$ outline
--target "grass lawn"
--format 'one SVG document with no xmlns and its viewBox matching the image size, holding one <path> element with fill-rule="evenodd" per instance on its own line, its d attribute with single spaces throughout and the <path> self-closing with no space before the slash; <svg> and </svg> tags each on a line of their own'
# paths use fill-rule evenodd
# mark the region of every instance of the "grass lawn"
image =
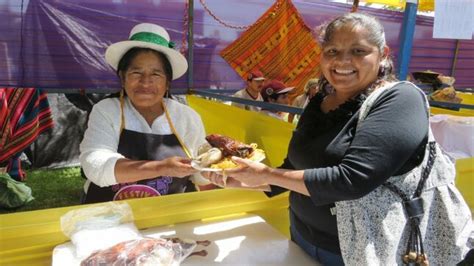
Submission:
<svg viewBox="0 0 474 266">
<path fill-rule="evenodd" d="M 32 194 L 35 199 L 20 208 L 14 209 L 4 209 L 0 208 L 0 214 L 7 213 L 27 211 L 76 205 L 80 205 L 80 199 L 83 189 L 83 185 L 85 181 L 81 176 L 79 167 L 69 167 L 71 168 L 36 170 L 28 170 L 27 173 L 26 185 L 32 189 Z"/>
</svg>

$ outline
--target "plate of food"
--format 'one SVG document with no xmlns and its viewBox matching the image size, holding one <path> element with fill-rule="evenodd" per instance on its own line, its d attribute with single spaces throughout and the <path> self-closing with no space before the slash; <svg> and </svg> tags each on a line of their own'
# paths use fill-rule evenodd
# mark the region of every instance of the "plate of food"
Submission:
<svg viewBox="0 0 474 266">
<path fill-rule="evenodd" d="M 220 171 L 237 167 L 238 165 L 230 159 L 234 156 L 258 162 L 265 160 L 265 153 L 262 149 L 258 149 L 256 143 L 246 144 L 226 136 L 217 134 L 211 134 L 206 137 L 207 143 L 201 146 L 198 151 L 198 156 L 191 161 L 191 166 L 200 171 Z"/>
</svg>

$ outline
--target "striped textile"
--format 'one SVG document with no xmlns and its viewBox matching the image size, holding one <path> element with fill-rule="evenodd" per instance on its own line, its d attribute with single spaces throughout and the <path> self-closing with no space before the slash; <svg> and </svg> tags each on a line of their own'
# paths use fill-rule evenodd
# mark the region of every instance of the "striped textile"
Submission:
<svg viewBox="0 0 474 266">
<path fill-rule="evenodd" d="M 290 0 L 279 0 L 259 18 L 256 23 L 248 29 L 236 40 L 219 53 L 229 64 L 244 80 L 247 75 L 252 69 L 257 68 L 261 70 L 267 78 L 278 79 L 290 86 L 294 86 L 297 88 L 292 91 L 291 97 L 302 93 L 305 84 L 308 79 L 319 76 L 320 49 L 313 37 L 311 31 L 305 24 L 295 7 Z"/>
<path fill-rule="evenodd" d="M 37 137 L 41 133 L 53 127 L 53 122 L 51 112 L 46 94 L 39 89 L 29 88 L 0 88 L 0 164 L 8 163 L 7 170 L 12 178 L 19 180 L 24 180 L 25 175 L 21 168 L 19 157 L 22 151 L 28 147 Z"/>
</svg>

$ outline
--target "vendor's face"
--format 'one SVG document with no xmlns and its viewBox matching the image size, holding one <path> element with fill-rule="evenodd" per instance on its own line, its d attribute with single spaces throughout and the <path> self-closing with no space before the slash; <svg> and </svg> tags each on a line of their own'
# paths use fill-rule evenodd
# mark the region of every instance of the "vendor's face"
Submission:
<svg viewBox="0 0 474 266">
<path fill-rule="evenodd" d="M 358 27 L 353 27 L 350 25 L 346 25 L 334 32 L 332 38 L 323 48 L 321 60 L 321 69 L 324 76 L 337 92 L 340 92 L 345 94 L 354 95 L 364 90 L 373 82 L 377 79 L 380 63 L 383 57 L 382 53 L 377 46 L 368 41 L 368 30 Z"/>
<path fill-rule="evenodd" d="M 138 54 L 131 62 L 126 72 L 122 74 L 122 82 L 128 97 L 137 109 L 155 107 L 161 104 L 167 89 L 168 85 L 163 63 L 159 57 L 154 53 L 150 51 L 145 51 Z"/>
</svg>

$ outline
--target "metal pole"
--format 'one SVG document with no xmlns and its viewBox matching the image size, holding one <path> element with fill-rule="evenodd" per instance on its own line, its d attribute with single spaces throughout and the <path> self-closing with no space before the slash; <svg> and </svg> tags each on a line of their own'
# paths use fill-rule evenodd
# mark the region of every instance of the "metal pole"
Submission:
<svg viewBox="0 0 474 266">
<path fill-rule="evenodd" d="M 455 73 L 455 71 L 458 55 L 459 51 L 460 41 L 458 40 L 456 40 L 455 52 L 454 55 L 451 71 L 451 77 L 454 77 Z"/>
<path fill-rule="evenodd" d="M 351 12 L 357 12 L 358 10 L 359 4 L 359 0 L 354 0 L 353 3 L 352 7 Z"/>
<path fill-rule="evenodd" d="M 188 53 L 188 93 L 194 88 L 193 77 L 193 48 L 194 44 L 193 39 L 193 22 L 194 18 L 193 14 L 194 6 L 194 0 L 188 0 Z"/>
<path fill-rule="evenodd" d="M 418 0 L 407 0 L 406 3 L 404 14 L 400 38 L 400 43 L 398 67 L 398 80 L 406 80 L 408 74 L 408 70 L 411 56 L 413 40 L 416 22 L 416 16 L 418 4 Z"/>
</svg>

